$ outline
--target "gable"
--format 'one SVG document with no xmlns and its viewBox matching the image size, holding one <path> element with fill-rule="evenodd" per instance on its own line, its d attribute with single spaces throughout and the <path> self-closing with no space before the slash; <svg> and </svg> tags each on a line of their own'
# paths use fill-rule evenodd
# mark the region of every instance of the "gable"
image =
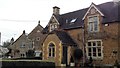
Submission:
<svg viewBox="0 0 120 68">
<path fill-rule="evenodd" d="M 56 15 L 52 15 L 48 24 L 49 26 L 50 23 L 54 23 L 59 24 L 59 23 L 56 17 L 54 16 Z"/>
<path fill-rule="evenodd" d="M 96 10 L 95 11 L 101 15 L 99 16 L 103 16 L 101 22 L 104 23 L 109 23 L 113 22 L 120 21 L 119 17 L 120 15 L 118 17 L 118 15 L 120 11 L 117 10 L 120 8 L 120 7 L 117 6 L 119 5 L 114 5 L 114 3 L 112 0 L 111 2 L 101 3 L 103 4 L 96 5 L 92 3 L 89 8 L 85 8 L 75 11 L 63 14 L 60 15 L 56 17 L 55 15 L 54 15 L 57 19 L 59 22 L 61 30 L 62 29 L 69 29 L 82 28 L 84 25 L 84 20 L 86 16 L 87 16 L 89 12 L 94 11 L 94 9 Z M 48 25 L 47 25 L 44 30 L 43 32 L 47 33 L 49 28 Z M 73 19 L 74 23 L 70 24 L 70 20 L 71 22 Z M 92 8 L 94 8 L 93 11 Z"/>
<path fill-rule="evenodd" d="M 42 36 L 42 32 L 43 28 L 40 24 L 40 23 L 29 33 L 28 37 L 31 38 L 35 38 L 40 36 L 41 34 Z"/>
<path fill-rule="evenodd" d="M 13 49 L 14 49 L 15 46 L 16 48 L 16 45 L 20 45 L 22 41 L 23 43 L 23 41 L 26 42 L 27 35 L 26 34 L 22 34 L 22 36 L 21 34 L 17 40 L 16 38 L 16 42 L 15 40 L 11 46 L 10 44 L 10 48 Z"/>
<path fill-rule="evenodd" d="M 84 18 L 89 14 L 87 13 L 93 14 L 97 12 L 102 16 L 104 16 L 104 14 L 100 11 L 98 7 L 95 7 L 97 6 L 93 3 L 92 3 L 87 11 L 85 15 L 84 15 L 82 20 L 86 19 Z"/>
</svg>

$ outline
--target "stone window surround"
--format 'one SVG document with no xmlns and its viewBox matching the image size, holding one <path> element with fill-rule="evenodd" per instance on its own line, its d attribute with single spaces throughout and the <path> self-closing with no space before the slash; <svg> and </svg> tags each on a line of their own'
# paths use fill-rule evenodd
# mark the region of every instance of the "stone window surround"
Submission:
<svg viewBox="0 0 120 68">
<path fill-rule="evenodd" d="M 100 31 L 100 25 L 99 27 L 100 22 L 99 18 L 99 14 L 95 14 L 97 15 L 91 15 L 87 17 L 87 22 L 88 30 L 87 28 L 88 32 L 98 32 Z M 97 29 L 99 30 L 95 31 L 94 24 L 92 28 L 94 29 L 92 30 L 94 31 L 90 31 L 89 27 L 90 25 L 89 26 L 90 21 L 89 23 L 89 18 L 91 18 L 92 17 L 97 17 L 98 22 L 97 20 L 98 23 L 97 26 L 98 24 L 97 28 L 98 27 Z"/>
<path fill-rule="evenodd" d="M 86 42 L 86 48 L 85 46 L 87 58 L 91 57 L 89 55 L 88 57 L 88 52 L 89 54 L 88 49 L 89 48 L 91 48 L 92 49 L 91 52 L 91 56 L 93 59 L 103 59 L 103 48 L 102 44 L 103 44 L 102 40 L 88 40 L 87 44 Z M 95 47 L 94 45 L 93 47 L 93 43 L 91 43 L 92 45 L 92 46 L 88 46 L 88 42 L 96 42 L 95 43 L 97 44 Z M 93 48 L 97 48 L 96 50 L 96 57 L 93 56 L 93 52 Z M 100 51 L 101 55 L 102 56 L 98 56 L 98 51 L 97 49 L 99 48 L 101 48 L 101 53 Z M 101 46 L 97 46 L 98 45 L 97 43 L 98 41 L 101 42 Z"/>
<path fill-rule="evenodd" d="M 20 48 L 25 48 L 25 42 L 21 42 L 23 43 L 20 45 Z"/>
<path fill-rule="evenodd" d="M 51 24 L 50 25 L 50 32 L 57 28 L 58 28 L 57 25 L 57 23 L 53 23 Z"/>
<path fill-rule="evenodd" d="M 48 57 L 55 57 L 55 45 L 52 43 L 50 43 L 48 47 Z M 50 44 L 53 44 L 53 46 L 50 46 Z M 53 54 L 54 54 L 54 55 L 53 56 Z"/>
</svg>

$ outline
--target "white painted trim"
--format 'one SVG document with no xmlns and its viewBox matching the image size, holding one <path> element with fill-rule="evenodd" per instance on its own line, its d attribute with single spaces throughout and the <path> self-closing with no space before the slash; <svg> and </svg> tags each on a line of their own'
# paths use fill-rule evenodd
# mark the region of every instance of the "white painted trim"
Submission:
<svg viewBox="0 0 120 68">
<path fill-rule="evenodd" d="M 61 66 L 65 66 L 66 68 L 66 64 L 61 64 Z"/>
<path fill-rule="evenodd" d="M 53 16 L 57 22 L 58 26 L 59 24 L 59 23 L 56 17 L 53 15 Z"/>
<path fill-rule="evenodd" d="M 90 7 L 84 16 L 82 20 L 84 20 L 87 15 L 93 6 L 101 15 L 101 16 L 105 16 L 104 15 L 93 3 L 90 5 Z"/>
<path fill-rule="evenodd" d="M 51 20 L 52 20 L 52 16 L 54 18 L 58 25 L 59 25 L 59 23 L 55 16 L 53 15 L 52 15 L 49 21 L 48 25 L 49 25 Z"/>
<path fill-rule="evenodd" d="M 75 63 L 70 63 L 70 66 L 75 66 Z"/>
</svg>

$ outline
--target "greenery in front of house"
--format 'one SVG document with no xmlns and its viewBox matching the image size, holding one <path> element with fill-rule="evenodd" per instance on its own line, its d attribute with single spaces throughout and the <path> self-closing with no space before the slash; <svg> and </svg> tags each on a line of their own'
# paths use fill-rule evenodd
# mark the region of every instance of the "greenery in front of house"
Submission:
<svg viewBox="0 0 120 68">
<path fill-rule="evenodd" d="M 54 67 L 55 65 L 55 63 L 53 62 L 47 61 L 43 60 L 45 61 L 41 60 L 16 60 L 6 59 L 2 59 L 4 60 L 0 60 L 1 63 L 2 61 L 2 67 L 4 68 L 5 67 L 9 67 L 7 68 L 12 67 L 14 67 L 12 68 L 21 66 L 24 67 L 28 66 L 37 67 L 46 66 L 50 66 Z"/>
</svg>

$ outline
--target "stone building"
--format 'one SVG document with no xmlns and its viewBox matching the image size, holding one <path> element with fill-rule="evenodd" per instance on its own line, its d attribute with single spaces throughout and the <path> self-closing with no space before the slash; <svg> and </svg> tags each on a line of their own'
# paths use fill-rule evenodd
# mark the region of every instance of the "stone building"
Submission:
<svg viewBox="0 0 120 68">
<path fill-rule="evenodd" d="M 62 64 L 69 65 L 70 65 L 71 61 L 71 57 L 74 57 L 73 54 L 75 48 L 80 48 L 82 51 L 83 49 L 83 61 L 86 62 L 85 58 L 86 59 L 89 59 L 91 56 L 93 60 L 93 64 L 96 66 L 100 66 L 102 65 L 106 66 L 110 66 L 114 65 L 115 61 L 118 61 L 120 64 L 120 44 L 119 46 L 120 40 L 120 36 L 119 31 L 120 31 L 118 27 L 120 26 L 120 17 L 119 12 L 120 14 L 119 8 L 120 10 L 119 2 L 114 3 L 113 1 L 110 2 L 108 2 L 97 5 L 93 3 L 87 8 L 82 9 L 75 11 L 63 14 L 60 14 L 60 8 L 56 6 L 54 7 L 53 8 L 53 13 L 47 26 L 44 28 L 43 33 L 47 35 L 43 42 L 43 60 L 50 60 L 56 63 L 56 66 L 61 66 Z M 65 41 L 65 46 L 64 44 Z"/>
<path fill-rule="evenodd" d="M 37 26 L 28 34 L 25 33 L 25 31 L 23 31 L 22 35 L 9 46 L 10 49 L 12 50 L 11 53 L 12 58 L 26 58 L 29 51 L 32 50 L 35 52 L 35 56 L 33 57 L 41 57 L 42 55 L 42 44 L 41 46 L 42 40 L 42 39 L 46 36 L 42 34 L 43 27 L 40 25 L 40 21 L 39 21 Z"/>
<path fill-rule="evenodd" d="M 11 53 L 10 54 L 12 58 L 21 58 L 19 57 L 24 58 L 26 57 L 26 52 L 29 50 L 30 44 L 28 44 L 29 42 L 27 34 L 25 32 L 25 30 L 24 30 L 21 36 L 16 40 L 12 43 L 11 44 L 8 48 L 11 49 Z"/>
</svg>

